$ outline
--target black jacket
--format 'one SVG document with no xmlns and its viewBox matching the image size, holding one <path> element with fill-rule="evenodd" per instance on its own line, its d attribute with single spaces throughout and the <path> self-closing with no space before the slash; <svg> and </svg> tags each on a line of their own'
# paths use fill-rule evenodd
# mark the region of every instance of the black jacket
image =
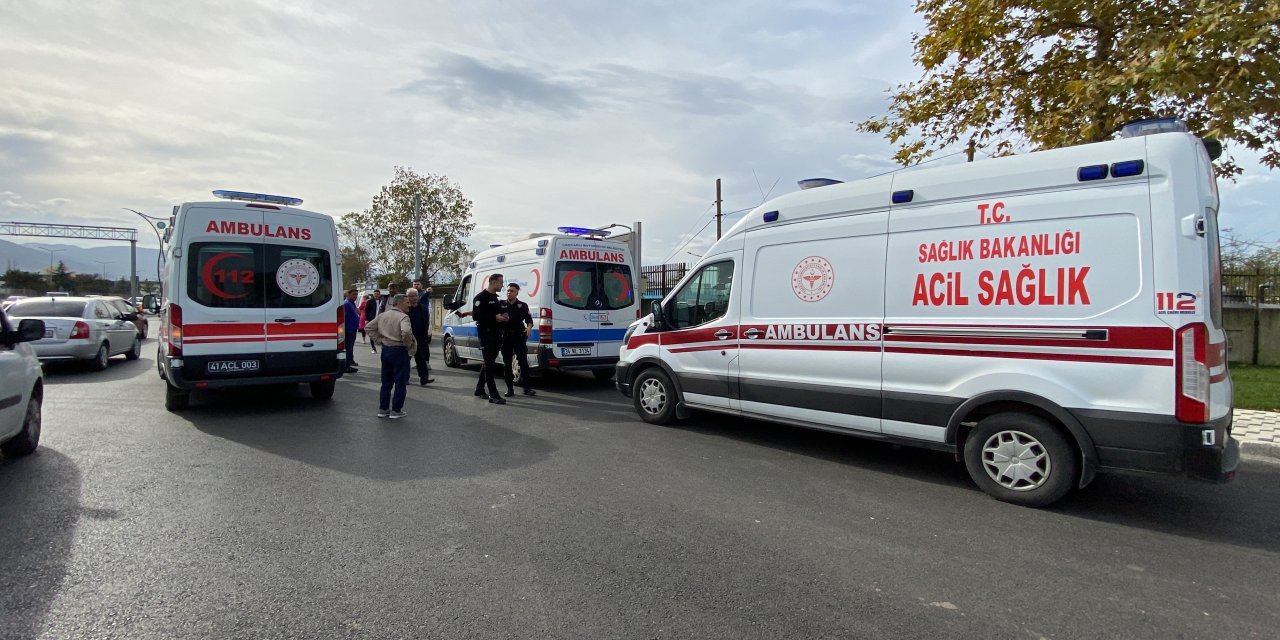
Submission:
<svg viewBox="0 0 1280 640">
<path fill-rule="evenodd" d="M 376 315 L 385 309 L 385 298 L 375 299 L 371 297 L 366 300 L 364 307 L 364 314 L 366 322 L 373 320 Z"/>
<path fill-rule="evenodd" d="M 500 312 L 500 302 L 497 295 L 487 290 L 483 290 L 473 298 L 473 313 L 477 326 L 478 332 L 482 334 L 500 334 L 504 328 L 502 323 L 498 322 L 496 317 Z"/>
<path fill-rule="evenodd" d="M 526 326 L 532 327 L 534 323 L 531 316 L 528 305 L 525 302 L 518 300 L 512 303 L 504 299 L 500 302 L 499 309 L 499 313 L 508 313 L 509 319 L 503 328 L 504 332 L 509 335 L 523 335 Z"/>
<path fill-rule="evenodd" d="M 410 306 L 407 314 L 410 320 L 414 337 L 420 342 L 425 342 L 430 332 L 430 327 L 429 314 L 426 308 L 424 301 L 420 301 L 418 306 Z"/>
</svg>

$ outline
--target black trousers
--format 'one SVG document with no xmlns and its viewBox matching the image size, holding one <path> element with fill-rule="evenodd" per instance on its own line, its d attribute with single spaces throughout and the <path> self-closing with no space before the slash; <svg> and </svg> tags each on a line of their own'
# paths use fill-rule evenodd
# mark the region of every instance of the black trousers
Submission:
<svg viewBox="0 0 1280 640">
<path fill-rule="evenodd" d="M 483 362 L 476 388 L 476 392 L 483 392 L 487 386 L 488 394 L 495 397 L 499 395 L 495 382 L 496 360 L 500 352 L 502 341 L 501 334 L 481 334 L 480 338 Z"/>
<path fill-rule="evenodd" d="M 513 388 L 514 377 L 512 364 L 513 360 L 519 363 L 521 374 L 521 387 L 526 390 L 530 388 L 529 381 L 530 377 L 527 356 L 526 336 L 522 333 L 505 336 L 502 343 L 501 351 L 504 362 L 504 379 L 509 391 Z"/>
<path fill-rule="evenodd" d="M 427 336 L 414 336 L 418 343 L 418 348 L 414 356 L 414 360 L 419 378 L 420 382 L 425 381 L 430 378 L 430 346 L 427 341 Z"/>
</svg>

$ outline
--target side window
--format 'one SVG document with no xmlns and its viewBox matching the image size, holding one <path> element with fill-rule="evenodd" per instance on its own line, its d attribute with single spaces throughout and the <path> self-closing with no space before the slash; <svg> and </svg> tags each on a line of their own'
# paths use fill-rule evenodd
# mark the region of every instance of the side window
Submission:
<svg viewBox="0 0 1280 640">
<path fill-rule="evenodd" d="M 264 301 L 263 247 L 259 244 L 224 242 L 192 243 L 188 254 L 187 285 L 188 296 L 196 302 L 206 307 L 225 308 L 262 308 Z"/>
<path fill-rule="evenodd" d="M 265 248 L 267 265 L 265 282 L 266 306 L 272 308 L 312 308 L 322 306 L 333 298 L 333 276 L 329 252 L 320 249 L 274 245 L 267 244 Z"/>
<path fill-rule="evenodd" d="M 115 314 L 110 310 L 102 302 L 93 303 L 93 309 L 94 317 L 98 319 L 112 319 Z"/>
<path fill-rule="evenodd" d="M 127 303 L 121 300 L 113 300 L 112 304 L 116 309 L 119 314 L 124 315 L 130 313 L 136 312 L 136 309 L 131 308 Z"/>
<path fill-rule="evenodd" d="M 706 265 L 687 281 L 684 287 L 673 296 L 667 307 L 667 323 L 674 328 L 685 328 L 701 325 L 719 319 L 727 313 L 732 284 L 734 265 L 732 261 L 725 261 Z"/>
<path fill-rule="evenodd" d="M 471 300 L 469 288 L 474 275 L 467 275 L 461 283 L 455 293 L 454 302 L 456 304 L 461 304 L 464 306 Z"/>
</svg>

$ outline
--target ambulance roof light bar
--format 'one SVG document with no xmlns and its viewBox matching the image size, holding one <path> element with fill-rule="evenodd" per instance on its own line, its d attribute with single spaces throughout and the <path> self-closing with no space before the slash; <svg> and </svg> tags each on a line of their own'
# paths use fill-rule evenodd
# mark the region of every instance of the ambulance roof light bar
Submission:
<svg viewBox="0 0 1280 640">
<path fill-rule="evenodd" d="M 562 233 L 576 235 L 591 237 L 606 237 L 611 233 L 604 229 L 594 229 L 581 227 L 565 226 L 561 226 L 556 229 Z"/>
<path fill-rule="evenodd" d="M 297 206 L 302 204 L 302 199 L 293 197 L 226 190 L 215 190 L 211 193 L 216 197 L 224 199 L 260 202 L 290 206 Z"/>
<path fill-rule="evenodd" d="M 1119 138 L 1130 138 L 1169 132 L 1189 132 L 1189 128 L 1185 122 L 1177 118 L 1170 118 L 1166 117 L 1138 120 L 1124 124 L 1119 133 Z"/>
</svg>

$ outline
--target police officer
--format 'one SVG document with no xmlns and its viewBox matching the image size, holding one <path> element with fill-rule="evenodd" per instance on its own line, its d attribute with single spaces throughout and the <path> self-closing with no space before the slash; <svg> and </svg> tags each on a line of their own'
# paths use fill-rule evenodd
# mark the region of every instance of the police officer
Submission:
<svg viewBox="0 0 1280 640">
<path fill-rule="evenodd" d="M 486 289 L 474 296 L 472 313 L 475 319 L 483 356 L 483 363 L 475 392 L 476 397 L 486 397 L 491 404 L 506 404 L 505 400 L 500 396 L 495 383 L 496 359 L 501 349 L 505 324 L 510 318 L 500 310 L 500 301 L 497 293 L 503 286 L 503 277 L 500 273 L 489 276 Z"/>
<path fill-rule="evenodd" d="M 507 388 L 506 397 L 514 396 L 513 377 L 513 359 L 519 363 L 521 374 L 521 384 L 524 395 L 536 395 L 529 385 L 530 378 L 527 357 L 527 342 L 533 323 L 528 304 L 517 299 L 521 287 L 514 282 L 507 285 L 506 298 L 500 304 L 500 308 L 509 318 L 504 329 L 504 334 L 501 351 L 504 362 L 504 377 Z"/>
</svg>

